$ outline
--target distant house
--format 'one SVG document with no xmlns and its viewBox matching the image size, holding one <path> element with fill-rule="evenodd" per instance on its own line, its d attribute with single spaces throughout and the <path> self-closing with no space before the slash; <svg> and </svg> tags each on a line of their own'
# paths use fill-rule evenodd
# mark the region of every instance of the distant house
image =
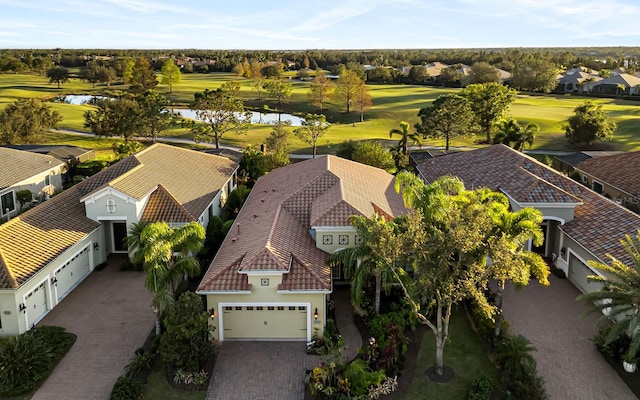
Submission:
<svg viewBox="0 0 640 400">
<path fill-rule="evenodd" d="M 552 167 L 555 169 L 568 175 L 573 173 L 577 165 L 586 160 L 593 158 L 606 156 L 623 153 L 620 151 L 582 151 L 580 152 L 575 152 L 564 155 L 555 156 L 552 162 Z"/>
<path fill-rule="evenodd" d="M 56 158 L 61 161 L 65 162 L 66 168 L 63 175 L 63 179 L 70 180 L 69 172 L 73 170 L 73 167 L 79 163 L 95 159 L 95 150 L 73 146 L 59 145 L 6 145 L 5 147 L 26 151 L 34 153 L 48 155 Z"/>
<path fill-rule="evenodd" d="M 568 72 L 558 80 L 558 85 L 555 90 L 556 92 L 579 93 L 589 93 L 597 83 L 603 79 L 599 76 L 590 74 L 582 71 L 575 71 L 570 74 Z"/>
<path fill-rule="evenodd" d="M 630 265 L 632 261 L 620 242 L 627 234 L 636 235 L 640 226 L 640 216 L 530 157 L 503 145 L 494 145 L 489 147 L 427 159 L 418 164 L 417 170 L 424 181 L 431 182 L 444 175 L 458 176 L 468 188 L 484 187 L 501 192 L 507 196 L 514 211 L 527 207 L 533 207 L 541 211 L 543 218 L 542 227 L 545 241 L 541 247 L 535 247 L 529 244 L 529 248 L 547 258 L 558 268 L 565 272 L 570 281 L 582 292 L 596 291 L 601 285 L 586 278 L 591 275 L 602 275 L 587 264 L 591 260 L 607 263 L 609 254 Z"/>
<path fill-rule="evenodd" d="M 635 95 L 639 94 L 640 78 L 636 77 L 636 76 L 624 73 L 619 73 L 621 74 L 611 76 L 596 83 L 592 88 L 592 93 L 612 95 L 618 95 L 622 94 L 631 95 Z M 624 91 L 621 93 L 620 85 L 624 86 Z"/>
<path fill-rule="evenodd" d="M 326 325 L 327 299 L 333 288 L 333 282 L 343 281 L 347 278 L 341 265 L 328 266 L 327 257 L 338 250 L 360 244 L 362 239 L 348 221 L 351 215 L 371 216 L 375 213 L 386 218 L 391 218 L 406 212 L 402 199 L 394 190 L 394 177 L 383 170 L 333 156 L 324 156 L 279 168 L 260 178 L 255 185 L 199 286 L 197 292 L 207 297 L 207 308 L 213 317 L 209 322 L 216 328 L 212 334 L 219 340 L 311 340 L 313 333 L 322 334 Z"/>
<path fill-rule="evenodd" d="M 155 144 L 140 152 L 126 158 L 44 202 L 0 225 L 0 336 L 21 334 L 31 328 L 59 303 L 99 265 L 105 262 L 109 254 L 128 252 L 124 240 L 133 224 L 140 221 L 155 222 L 163 221 L 175 227 L 196 221 L 205 227 L 212 215 L 218 215 L 230 190 L 235 187 L 236 163 L 225 158 L 162 144 Z M 50 157 L 27 153 L 31 157 Z"/>
<path fill-rule="evenodd" d="M 585 160 L 575 166 L 574 169 L 580 173 L 583 183 L 591 188 L 596 192 L 607 196 L 617 201 L 622 201 L 631 202 L 640 205 L 640 151 L 631 152 L 609 155 Z"/>
<path fill-rule="evenodd" d="M 27 189 L 32 192 L 33 199 L 39 200 L 51 195 L 62 189 L 62 175 L 65 169 L 65 163 L 49 155 L 36 154 L 29 152 L 4 147 L 0 147 L 0 219 L 12 218 L 20 212 L 20 205 L 16 196 L 16 192 Z"/>
</svg>

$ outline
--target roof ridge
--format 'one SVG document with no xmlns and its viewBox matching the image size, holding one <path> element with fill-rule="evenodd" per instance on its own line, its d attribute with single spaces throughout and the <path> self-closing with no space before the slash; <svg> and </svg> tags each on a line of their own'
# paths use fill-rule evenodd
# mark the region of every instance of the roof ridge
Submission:
<svg viewBox="0 0 640 400">
<path fill-rule="evenodd" d="M 538 181 L 550 186 L 556 190 L 557 190 L 578 201 L 578 204 L 584 204 L 583 200 L 575 195 L 572 194 L 568 192 L 564 189 L 553 183 L 537 175 L 530 171 L 525 168 L 521 167 L 522 170 L 531 176 Z"/>
<path fill-rule="evenodd" d="M 309 273 L 324 287 L 324 282 L 320 276 L 308 266 L 307 267 L 307 263 L 304 262 L 297 256 L 292 252 L 291 257 Z"/>
<path fill-rule="evenodd" d="M 161 189 L 164 193 L 168 195 L 170 199 L 174 202 L 189 216 L 195 220 L 198 220 L 181 204 L 165 186 L 159 183 L 156 190 Z"/>
</svg>

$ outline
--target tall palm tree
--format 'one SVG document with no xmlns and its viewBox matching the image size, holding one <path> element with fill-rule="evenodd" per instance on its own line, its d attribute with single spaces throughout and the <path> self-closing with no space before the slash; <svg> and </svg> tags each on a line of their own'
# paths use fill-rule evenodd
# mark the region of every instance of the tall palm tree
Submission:
<svg viewBox="0 0 640 400">
<path fill-rule="evenodd" d="M 393 238 L 398 237 L 394 233 L 395 225 L 388 223 L 382 216 L 375 215 L 371 218 L 352 216 L 350 220 L 358 235 L 362 236 L 363 243 L 350 248 L 345 248 L 331 255 L 329 259 L 330 264 L 341 262 L 344 266 L 346 276 L 350 277 L 351 289 L 351 299 L 354 307 L 362 313 L 362 305 L 364 301 L 364 290 L 372 275 L 375 279 L 375 300 L 374 307 L 377 314 L 380 309 L 381 288 L 389 288 L 389 283 L 396 280 L 390 268 L 400 255 L 401 248 L 393 243 Z"/>
<path fill-rule="evenodd" d="M 408 155 L 408 143 L 410 139 L 413 143 L 413 145 L 417 145 L 421 146 L 422 143 L 420 135 L 417 133 L 411 133 L 409 130 L 410 124 L 404 121 L 400 122 L 400 129 L 395 128 L 390 131 L 390 139 L 394 135 L 400 135 L 401 137 L 398 143 L 398 148 L 402 150 L 402 154 Z"/>
<path fill-rule="evenodd" d="M 149 223 L 144 221 L 140 221 L 136 223 L 133 223 L 125 240 L 126 246 L 131 256 L 131 260 L 134 265 L 139 265 L 143 264 L 144 260 L 144 249 L 140 240 L 142 232 Z"/>
<path fill-rule="evenodd" d="M 192 256 L 202 248 L 205 235 L 204 227 L 195 222 L 190 223 L 176 229 L 170 228 L 166 222 L 150 223 L 140 232 L 139 246 L 142 250 L 143 266 L 147 274 L 145 281 L 145 286 L 153 295 L 152 305 L 156 318 L 156 334 L 160 334 L 160 318 L 163 311 L 173 305 L 175 286 L 183 275 L 196 276 L 200 270 L 199 262 Z"/>
<path fill-rule="evenodd" d="M 600 311 L 608 307 L 608 317 L 613 323 L 606 337 L 606 343 L 611 343 L 624 333 L 630 338 L 630 342 L 625 359 L 636 359 L 640 348 L 640 229 L 635 239 L 627 234 L 621 243 L 630 257 L 633 264 L 628 265 L 608 254 L 610 265 L 597 262 L 589 261 L 590 266 L 603 272 L 607 276 L 589 276 L 588 280 L 592 282 L 600 282 L 603 286 L 599 290 L 577 296 L 579 300 L 591 306 L 589 312 Z"/>
</svg>

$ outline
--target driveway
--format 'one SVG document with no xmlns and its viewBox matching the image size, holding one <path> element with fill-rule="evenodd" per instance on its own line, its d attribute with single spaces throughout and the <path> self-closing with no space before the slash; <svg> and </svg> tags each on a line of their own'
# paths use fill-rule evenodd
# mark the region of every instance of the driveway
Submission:
<svg viewBox="0 0 640 400">
<path fill-rule="evenodd" d="M 152 297 L 144 287 L 144 274 L 140 272 L 119 272 L 118 268 L 122 257 L 110 256 L 108 265 L 104 270 L 93 272 L 37 325 L 58 325 L 77 335 L 77 341 L 45 382 L 32 398 L 34 400 L 58 399 L 81 400 L 99 400 L 108 399 L 114 382 L 122 373 L 136 349 L 144 344 L 146 338 L 154 326 L 154 315 L 150 307 Z"/>
<path fill-rule="evenodd" d="M 586 307 L 574 299 L 581 293 L 569 281 L 550 276 L 551 285 L 546 288 L 533 281 L 526 287 L 520 290 L 515 290 L 513 285 L 509 285 L 505 291 L 504 300 L 504 313 L 513 333 L 519 333 L 527 337 L 538 350 L 534 354 L 537 361 L 538 371 L 545 381 L 547 391 L 551 399 L 576 400 L 600 400 L 605 399 L 632 400 L 636 397 L 596 349 L 590 339 L 596 330 L 595 326 L 600 316 L 593 314 L 583 318 Z"/>
<path fill-rule="evenodd" d="M 304 372 L 318 365 L 320 361 L 319 356 L 306 355 L 304 342 L 259 342 L 223 341 L 220 349 L 207 395 L 207 400 L 274 400 L 299 400 L 304 398 Z"/>
</svg>

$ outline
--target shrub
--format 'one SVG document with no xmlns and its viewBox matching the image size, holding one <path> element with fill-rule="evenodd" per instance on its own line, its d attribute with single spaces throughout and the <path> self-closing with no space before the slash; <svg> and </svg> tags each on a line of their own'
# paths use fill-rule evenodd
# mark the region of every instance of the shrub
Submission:
<svg viewBox="0 0 640 400">
<path fill-rule="evenodd" d="M 56 356 L 51 346 L 40 336 L 36 335 L 31 332 L 28 332 L 22 335 L 10 338 L 2 342 L 0 349 L 0 394 L 11 396 L 26 392 L 36 387 L 39 383 L 50 371 L 54 363 Z"/>
<path fill-rule="evenodd" d="M 125 367 L 125 374 L 126 376 L 134 378 L 143 372 L 150 371 L 151 369 L 151 364 L 153 357 L 151 353 L 147 350 L 140 348 L 135 351 L 134 356 L 130 359 L 130 363 Z"/>
<path fill-rule="evenodd" d="M 376 338 L 377 341 L 381 341 L 385 338 L 388 327 L 390 323 L 398 327 L 402 332 L 408 327 L 408 317 L 402 312 L 390 312 L 385 314 L 377 314 L 368 321 L 369 332 L 372 337 Z"/>
<path fill-rule="evenodd" d="M 536 361 L 530 353 L 536 350 L 531 344 L 529 340 L 521 335 L 509 335 L 503 339 L 496 351 L 495 358 L 503 372 L 502 377 L 506 386 L 511 392 L 514 398 L 520 399 L 537 400 L 544 400 L 548 398 L 544 386 L 542 378 L 537 375 L 537 368 Z"/>
<path fill-rule="evenodd" d="M 481 375 L 473 382 L 469 391 L 467 399 L 470 400 L 492 400 L 493 386 L 491 380 L 487 376 Z"/>
<path fill-rule="evenodd" d="M 91 176 L 105 169 L 109 166 L 109 162 L 105 160 L 96 159 L 94 160 L 88 161 L 80 163 L 76 166 L 76 174 L 84 176 Z M 75 175 L 74 180 L 75 182 Z"/>
<path fill-rule="evenodd" d="M 144 393 L 143 387 L 141 383 L 137 380 L 133 378 L 126 376 L 121 376 L 116 380 L 109 398 L 111 400 L 137 400 L 141 399 Z"/>
<path fill-rule="evenodd" d="M 344 372 L 344 377 L 349 387 L 351 393 L 356 396 L 361 396 L 367 393 L 370 387 L 380 385 L 386 378 L 385 372 L 382 370 L 376 371 L 372 371 L 367 364 L 365 360 L 360 359 L 356 359 L 347 366 Z"/>
<path fill-rule="evenodd" d="M 56 358 L 55 362 L 62 358 L 75 342 L 76 337 L 73 333 L 66 332 L 65 328 L 56 326 L 41 326 L 30 331 L 31 334 L 37 337 L 45 343 L 49 347 Z"/>
<path fill-rule="evenodd" d="M 213 352 L 213 347 L 209 337 L 210 330 L 207 319 L 208 315 L 204 308 L 202 297 L 192 292 L 184 292 L 171 310 L 165 313 L 164 325 L 167 331 L 161 336 L 159 354 L 164 361 L 174 368 L 183 369 L 190 373 L 198 371 Z"/>
</svg>

